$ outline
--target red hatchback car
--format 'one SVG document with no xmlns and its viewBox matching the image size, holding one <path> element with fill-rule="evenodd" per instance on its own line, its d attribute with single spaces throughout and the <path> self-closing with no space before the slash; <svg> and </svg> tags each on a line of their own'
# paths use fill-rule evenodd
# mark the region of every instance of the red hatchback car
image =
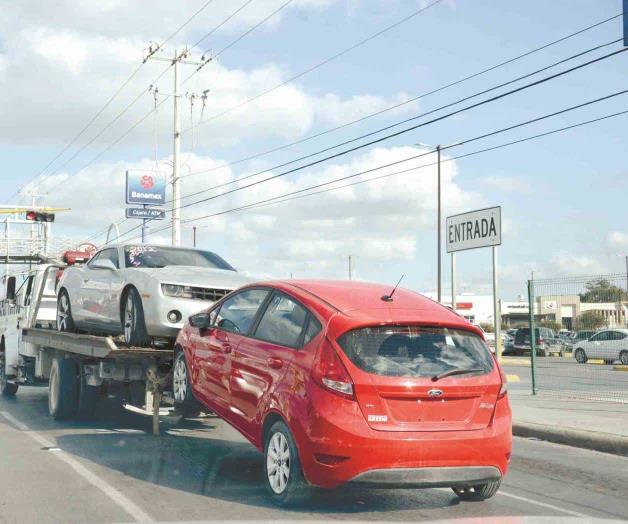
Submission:
<svg viewBox="0 0 628 524">
<path fill-rule="evenodd" d="M 462 500 L 483 500 L 495 494 L 507 470 L 511 452 L 511 417 L 505 375 L 487 347 L 480 330 L 446 308 L 417 293 L 398 288 L 390 297 L 391 287 L 352 281 L 307 281 L 289 280 L 248 285 L 230 294 L 207 311 L 191 317 L 178 336 L 173 378 L 175 402 L 183 409 L 193 408 L 196 399 L 238 430 L 265 455 L 265 477 L 268 493 L 277 504 L 289 504 L 303 498 L 309 485 L 331 488 L 344 483 L 373 487 L 451 487 Z"/>
</svg>

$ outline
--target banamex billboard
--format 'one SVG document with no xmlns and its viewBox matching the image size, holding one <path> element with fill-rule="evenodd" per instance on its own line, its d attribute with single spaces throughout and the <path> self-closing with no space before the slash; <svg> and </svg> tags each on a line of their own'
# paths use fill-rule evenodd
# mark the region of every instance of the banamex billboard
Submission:
<svg viewBox="0 0 628 524">
<path fill-rule="evenodd" d="M 126 171 L 126 204 L 156 205 L 164 205 L 166 197 L 166 174 L 161 172 L 133 170 Z"/>
</svg>

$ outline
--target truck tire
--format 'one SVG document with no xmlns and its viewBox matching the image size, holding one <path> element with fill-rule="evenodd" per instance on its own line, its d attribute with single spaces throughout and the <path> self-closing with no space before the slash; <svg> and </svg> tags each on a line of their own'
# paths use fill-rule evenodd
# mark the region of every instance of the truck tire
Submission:
<svg viewBox="0 0 628 524">
<path fill-rule="evenodd" d="M 150 339 L 147 332 L 141 298 L 137 290 L 132 287 L 124 295 L 122 306 L 122 324 L 124 332 L 125 343 L 129 346 L 139 346 L 141 347 L 150 345 Z"/>
<path fill-rule="evenodd" d="M 64 332 L 75 333 L 76 329 L 72 315 L 70 300 L 67 291 L 64 289 L 59 292 L 57 300 L 57 306 L 56 319 L 57 331 Z"/>
<path fill-rule="evenodd" d="M 54 358 L 52 363 L 49 380 L 48 394 L 49 406 L 49 412 L 52 417 L 57 420 L 67 419 L 76 415 L 78 406 L 78 367 L 76 362 L 72 359 Z"/>
<path fill-rule="evenodd" d="M 176 411 L 184 417 L 191 418 L 197 417 L 201 411 L 201 406 L 194 396 L 192 390 L 189 370 L 183 349 L 179 350 L 175 357 L 173 367 L 173 394 Z"/>
<path fill-rule="evenodd" d="M 95 410 L 96 405 L 99 399 L 101 390 L 100 386 L 90 386 L 87 382 L 87 377 L 79 365 L 78 395 L 77 408 L 77 416 L 81 418 L 88 418 L 92 416 Z"/>
<path fill-rule="evenodd" d="M 0 344 L 0 395 L 3 397 L 13 397 L 16 393 L 18 389 L 18 384 L 9 381 L 6 377 L 6 367 L 4 352 L 4 338 Z"/>
</svg>

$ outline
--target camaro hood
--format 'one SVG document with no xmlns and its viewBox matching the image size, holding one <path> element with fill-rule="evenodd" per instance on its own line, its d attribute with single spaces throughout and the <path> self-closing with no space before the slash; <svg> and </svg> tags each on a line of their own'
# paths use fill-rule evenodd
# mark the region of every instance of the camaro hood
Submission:
<svg viewBox="0 0 628 524">
<path fill-rule="evenodd" d="M 149 275 L 156 280 L 167 283 L 226 289 L 235 289 L 252 281 L 250 279 L 234 271 L 200 267 L 196 266 L 168 266 L 161 268 L 135 268 L 130 270 L 141 272 Z"/>
</svg>

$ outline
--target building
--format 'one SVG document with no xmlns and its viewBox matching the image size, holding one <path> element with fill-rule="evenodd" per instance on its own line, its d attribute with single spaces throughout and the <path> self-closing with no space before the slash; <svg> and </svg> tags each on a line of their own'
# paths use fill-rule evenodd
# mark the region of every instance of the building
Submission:
<svg viewBox="0 0 628 524">
<path fill-rule="evenodd" d="M 560 323 L 566 329 L 579 329 L 587 326 L 578 326 L 579 319 L 583 313 L 592 311 L 597 313 L 605 319 L 606 327 L 628 327 L 628 301 L 614 302 L 581 302 L 580 295 L 547 295 L 535 297 L 535 319 L 542 321 L 552 321 Z"/>
<path fill-rule="evenodd" d="M 477 324 L 494 324 L 493 295 L 478 295 L 471 293 L 464 293 L 456 296 L 456 312 L 471 322 Z M 500 301 L 500 308 L 502 323 L 502 327 L 522 327 L 528 324 L 528 314 L 529 310 L 528 303 L 521 300 L 522 301 Z M 444 297 L 442 304 L 451 308 L 451 297 Z M 431 299 L 436 300 L 436 292 L 422 293 Z"/>
</svg>

